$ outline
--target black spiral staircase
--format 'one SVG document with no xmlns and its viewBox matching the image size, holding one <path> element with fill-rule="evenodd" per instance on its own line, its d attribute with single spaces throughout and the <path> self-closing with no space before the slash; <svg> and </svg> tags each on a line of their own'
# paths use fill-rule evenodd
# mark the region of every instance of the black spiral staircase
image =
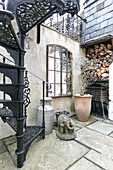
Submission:
<svg viewBox="0 0 113 170">
<path fill-rule="evenodd" d="M 70 0 L 30 0 L 9 0 L 6 4 L 3 0 L 4 4 L 4 9 L 0 11 L 0 46 L 4 47 L 10 55 L 11 60 L 2 54 L 0 54 L 0 69 L 0 73 L 2 73 L 3 80 L 0 85 L 0 89 L 3 93 L 0 103 L 2 106 L 0 109 L 0 116 L 4 123 L 7 122 L 13 129 L 16 133 L 17 143 L 17 148 L 16 152 L 17 156 L 17 167 L 22 167 L 25 160 L 26 154 L 31 143 L 38 135 L 41 135 L 43 139 L 45 136 L 44 108 L 44 90 L 43 93 L 43 121 L 41 127 L 37 126 L 26 126 L 27 112 L 27 107 L 30 102 L 28 94 L 30 90 L 28 86 L 29 84 L 27 76 L 27 72 L 25 72 L 24 63 L 24 57 L 25 53 L 24 48 L 24 42 L 26 33 L 36 25 L 37 25 L 37 41 L 39 44 L 40 36 L 40 24 L 43 22 L 55 12 L 59 12 L 62 14 L 69 11 L 73 15 L 79 11 L 79 0 L 74 0 L 72 4 Z M 13 27 L 11 22 L 14 18 L 15 14 L 19 30 L 18 37 L 16 34 Z M 9 84 L 7 80 L 7 76 L 10 80 Z M 6 97 L 9 95 L 10 99 Z M 44 87 L 44 81 L 43 84 Z"/>
</svg>

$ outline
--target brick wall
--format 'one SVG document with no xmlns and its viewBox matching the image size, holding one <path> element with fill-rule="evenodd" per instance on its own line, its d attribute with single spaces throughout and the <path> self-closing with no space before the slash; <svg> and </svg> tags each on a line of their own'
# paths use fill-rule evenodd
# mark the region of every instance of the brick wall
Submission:
<svg viewBox="0 0 113 170">
<path fill-rule="evenodd" d="M 87 42 L 93 40 L 109 35 L 113 35 L 113 0 L 86 0 L 84 4 L 84 16 L 87 20 L 87 23 L 85 25 L 85 29 L 84 34 L 85 42 Z"/>
</svg>

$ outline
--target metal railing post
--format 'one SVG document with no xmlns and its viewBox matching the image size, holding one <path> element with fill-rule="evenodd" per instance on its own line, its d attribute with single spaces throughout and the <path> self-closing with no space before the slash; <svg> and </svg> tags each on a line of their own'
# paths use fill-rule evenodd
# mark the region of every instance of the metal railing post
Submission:
<svg viewBox="0 0 113 170">
<path fill-rule="evenodd" d="M 45 97 L 44 99 L 45 93 L 45 84 L 46 84 L 50 85 L 50 89 L 51 89 L 51 84 L 49 82 L 45 81 L 33 73 L 28 70 L 26 71 L 35 77 L 42 81 L 43 87 L 43 95 L 42 106 L 43 110 L 42 121 L 42 126 L 44 130 L 43 131 L 42 137 L 44 140 L 45 136 L 45 109 L 44 111 L 45 107 Z M 48 85 L 48 87 L 49 87 L 49 86 Z"/>
<path fill-rule="evenodd" d="M 44 114 L 45 102 L 44 96 L 45 90 L 45 81 L 43 81 L 43 116 L 42 125 L 44 129 L 43 136 L 43 140 L 45 137 L 45 112 Z"/>
<path fill-rule="evenodd" d="M 60 29 L 58 27 L 58 12 L 57 14 L 57 18 L 56 29 L 56 30 Z"/>
</svg>

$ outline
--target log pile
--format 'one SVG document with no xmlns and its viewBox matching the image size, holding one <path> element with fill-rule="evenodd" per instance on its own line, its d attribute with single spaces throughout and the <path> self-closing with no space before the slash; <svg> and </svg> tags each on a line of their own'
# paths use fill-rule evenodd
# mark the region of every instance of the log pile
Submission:
<svg viewBox="0 0 113 170">
<path fill-rule="evenodd" d="M 110 65 L 113 61 L 113 48 L 111 44 L 97 44 L 99 45 L 95 45 L 92 47 L 87 49 L 86 54 L 86 58 L 88 58 L 90 62 L 91 61 L 92 61 L 90 66 L 88 66 L 88 67 L 85 71 L 86 75 L 89 74 L 90 74 L 90 80 L 105 80 L 109 78 L 109 67 Z"/>
</svg>

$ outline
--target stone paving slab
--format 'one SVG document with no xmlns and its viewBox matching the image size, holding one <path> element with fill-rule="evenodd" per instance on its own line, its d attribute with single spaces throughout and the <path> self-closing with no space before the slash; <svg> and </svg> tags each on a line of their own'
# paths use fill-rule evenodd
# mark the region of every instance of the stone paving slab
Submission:
<svg viewBox="0 0 113 170">
<path fill-rule="evenodd" d="M 13 160 L 15 163 L 16 165 L 17 163 L 17 156 L 15 152 L 15 151 L 17 148 L 17 143 L 14 143 L 10 145 L 7 145 L 7 148 L 11 155 Z"/>
<path fill-rule="evenodd" d="M 111 120 L 106 119 L 102 121 L 109 124 L 112 124 L 113 126 L 113 121 Z"/>
<path fill-rule="evenodd" d="M 76 117 L 71 117 L 75 123 L 77 127 L 81 128 L 90 124 L 96 121 L 96 120 L 91 117 L 90 117 L 88 121 L 84 122 L 82 122 L 76 119 Z"/>
<path fill-rule="evenodd" d="M 78 124 L 79 125 L 76 129 L 77 138 L 74 140 L 69 141 L 65 141 L 58 139 L 54 130 L 52 134 L 51 135 L 47 135 L 45 139 L 43 141 L 42 138 L 39 142 L 37 138 L 31 145 L 27 154 L 26 160 L 23 167 L 19 170 L 74 170 L 94 170 L 105 169 L 112 170 L 113 164 L 113 133 L 111 133 L 108 137 L 105 132 L 105 134 L 100 133 L 100 130 L 96 131 L 93 129 L 89 129 L 89 127 L 97 122 L 99 122 L 99 125 L 103 123 L 107 125 L 106 130 L 109 126 L 109 125 L 113 127 L 110 123 L 96 120 L 92 118 L 90 118 L 88 122 L 81 122 L 77 121 L 74 117 L 74 119 Z M 6 139 L 0 140 L 0 152 L 3 148 L 3 152 L 1 152 L 0 156 L 0 170 L 7 170 L 9 169 L 14 170 L 18 170 L 17 169 L 12 160 L 4 145 L 4 142 L 7 147 L 14 160 L 16 161 L 16 156 L 15 152 L 16 146 L 16 140 L 15 136 L 11 136 Z M 91 148 L 93 149 L 87 149 L 89 148 L 87 147 Z M 100 129 L 100 126 L 97 128 Z"/>
<path fill-rule="evenodd" d="M 1 140 L 0 142 L 0 154 L 6 152 L 6 149 L 4 144 Z"/>
<path fill-rule="evenodd" d="M 113 131 L 109 136 L 113 138 Z"/>
<path fill-rule="evenodd" d="M 0 139 L 13 135 L 15 135 L 15 133 L 13 129 L 6 123 L 4 123 L 1 119 L 0 117 Z"/>
<path fill-rule="evenodd" d="M 77 137 L 78 138 L 74 139 L 85 145 L 105 155 L 112 158 L 113 160 L 113 138 L 110 137 L 95 131 L 93 131 L 90 129 L 83 127 L 83 128 L 79 130 L 75 133 L 77 133 Z"/>
<path fill-rule="evenodd" d="M 17 169 L 14 164 L 9 155 L 8 152 L 4 152 L 6 153 L 0 154 L 0 170 L 17 170 Z"/>
<path fill-rule="evenodd" d="M 99 132 L 107 135 L 111 133 L 113 130 L 113 125 L 109 124 L 99 121 L 96 122 L 92 124 L 87 126 L 89 128 L 93 130 L 95 130 Z"/>
<path fill-rule="evenodd" d="M 94 164 L 90 161 L 86 160 L 88 159 L 83 158 L 81 159 L 70 168 L 67 170 L 101 170 L 101 168 L 100 168 Z"/>
<path fill-rule="evenodd" d="M 15 136 L 10 136 L 12 137 L 9 137 L 5 139 L 3 139 L 3 140 L 5 144 L 6 145 L 10 145 L 16 142 L 17 141 Z"/>
<path fill-rule="evenodd" d="M 85 158 L 89 159 L 91 161 L 100 166 L 104 169 L 109 170 L 113 170 L 113 159 L 110 158 L 104 155 L 93 150 L 90 150 L 85 156 Z"/>
<path fill-rule="evenodd" d="M 56 133 L 53 131 L 54 132 L 50 135 L 46 136 L 45 140 L 42 140 L 36 143 L 36 139 L 35 142 L 35 144 L 32 144 L 27 154 L 26 160 L 22 169 L 23 170 L 29 170 L 27 169 L 36 170 L 63 170 L 70 166 L 77 160 L 80 158 L 90 150 L 79 144 L 73 140 L 71 141 L 65 141 L 61 140 L 56 137 Z"/>
<path fill-rule="evenodd" d="M 103 121 L 103 118 L 92 115 L 90 117 L 93 119 L 100 121 Z"/>
</svg>

